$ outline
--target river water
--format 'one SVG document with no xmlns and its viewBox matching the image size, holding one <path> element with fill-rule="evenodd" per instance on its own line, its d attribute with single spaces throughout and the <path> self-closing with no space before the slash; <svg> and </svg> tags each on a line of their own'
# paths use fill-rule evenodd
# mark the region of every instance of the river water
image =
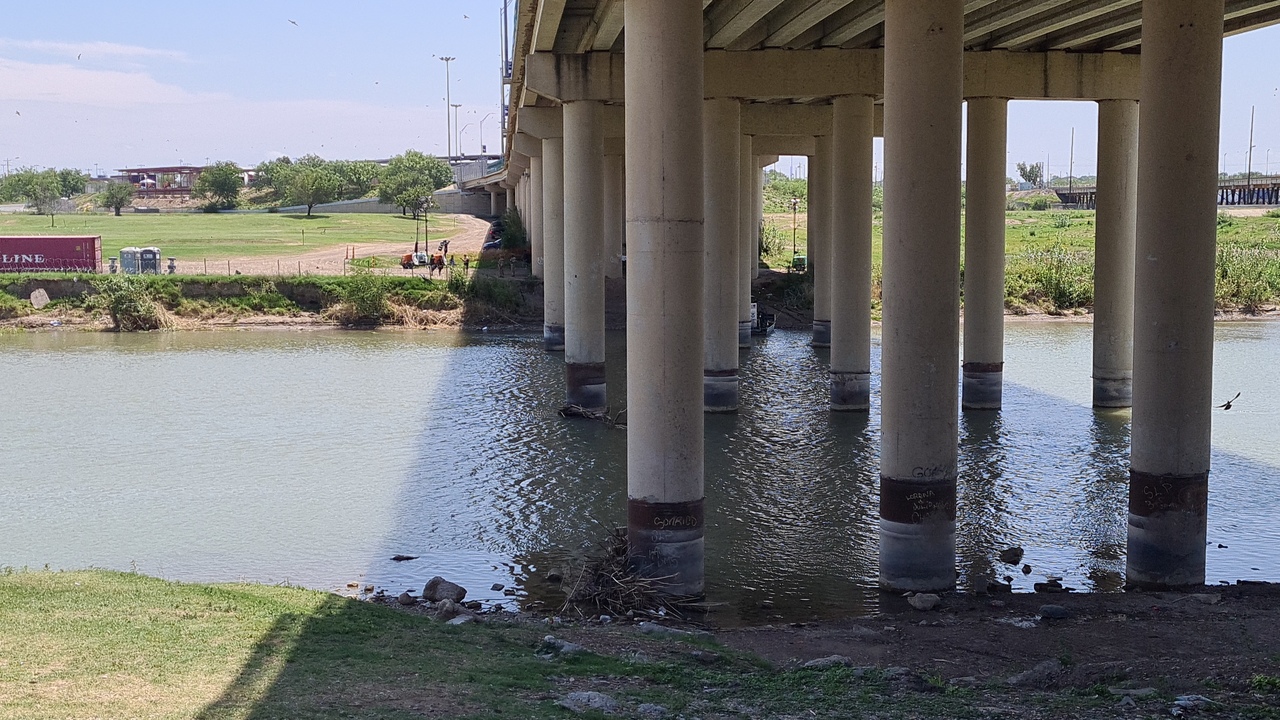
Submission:
<svg viewBox="0 0 1280 720">
<path fill-rule="evenodd" d="M 129 569 L 177 580 L 288 583 L 333 590 L 357 580 L 398 593 L 439 574 L 468 586 L 471 597 L 497 598 L 494 581 L 550 603 L 556 598 L 544 575 L 588 551 L 613 525 L 625 523 L 625 430 L 554 414 L 562 398 L 563 358 L 543 352 L 540 335 L 285 330 L 120 334 L 65 331 L 0 336 L 0 566 Z M 715 620 L 724 623 L 855 614 L 876 607 L 878 406 L 867 416 L 829 413 L 824 352 L 809 348 L 807 333 L 777 331 L 744 358 L 741 412 L 706 418 L 707 570 L 709 600 L 728 603 Z M 962 574 L 989 570 L 1013 575 L 1016 590 L 1053 573 L 1079 589 L 1118 591 L 1124 566 L 1129 413 L 1090 409 L 1090 325 L 1065 322 L 1018 322 L 1007 325 L 1005 410 L 961 417 L 958 561 Z M 1214 395 L 1243 394 L 1231 411 L 1215 411 L 1209 510 L 1208 580 L 1279 579 L 1280 379 L 1280 322 L 1219 324 Z M 625 405 L 624 333 L 609 335 L 609 384 L 615 409 Z M 999 548 L 1023 545 L 1032 575 L 990 563 Z M 401 564 L 389 560 L 397 552 L 421 557 Z"/>
</svg>

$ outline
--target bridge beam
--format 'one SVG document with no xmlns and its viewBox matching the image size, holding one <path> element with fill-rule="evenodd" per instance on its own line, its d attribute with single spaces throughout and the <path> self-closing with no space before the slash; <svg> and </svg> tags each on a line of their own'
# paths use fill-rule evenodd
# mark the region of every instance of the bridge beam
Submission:
<svg viewBox="0 0 1280 720">
<path fill-rule="evenodd" d="M 1109 100 L 1098 103 L 1098 177 L 1096 190 L 1093 349 L 1093 406 L 1103 408 L 1130 407 L 1132 403 L 1135 257 L 1138 159 L 1138 102 L 1129 100 Z"/>
<path fill-rule="evenodd" d="M 1140 587 L 1195 586 L 1205 581 L 1205 548 L 1211 435 L 1218 130 L 1220 119 L 1224 0 L 1164 0 L 1143 5 L 1142 41 L 1144 58 L 1139 116 L 1138 178 L 1133 403 L 1126 574 L 1129 585 Z"/>
<path fill-rule="evenodd" d="M 955 511 L 958 445 L 957 348 L 959 343 L 960 161 L 962 106 L 963 0 L 886 0 L 885 35 L 886 123 L 885 162 L 893 170 L 886 173 L 884 218 L 881 471 L 880 490 L 880 585 L 891 590 L 935 591 L 953 588 L 955 581 Z"/>
<path fill-rule="evenodd" d="M 701 596 L 705 585 L 704 545 L 703 284 L 703 158 L 702 3 L 697 0 L 626 0 L 624 41 L 626 56 L 631 59 L 626 72 L 626 162 L 628 282 L 627 287 L 628 408 L 627 449 L 628 540 L 631 563 L 642 577 L 670 577 L 663 590 L 672 595 Z"/>
<path fill-rule="evenodd" d="M 969 410 L 998 410 L 1002 404 L 1005 278 L 1007 98 L 968 98 L 964 268 L 964 316 L 963 341 L 962 408 Z"/>
</svg>

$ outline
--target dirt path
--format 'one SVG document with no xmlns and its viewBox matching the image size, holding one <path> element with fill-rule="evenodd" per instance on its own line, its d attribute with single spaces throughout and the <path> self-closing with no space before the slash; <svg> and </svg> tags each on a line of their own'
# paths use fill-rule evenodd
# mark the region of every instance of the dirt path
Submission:
<svg viewBox="0 0 1280 720">
<path fill-rule="evenodd" d="M 232 274 L 237 271 L 246 275 L 295 275 L 299 273 L 317 275 L 343 275 L 346 254 L 349 248 L 355 247 L 356 257 L 400 255 L 413 249 L 402 242 L 384 243 L 343 244 L 299 254 L 244 257 L 211 261 L 207 265 L 202 261 L 180 261 L 176 262 L 178 274 Z M 469 215 L 449 215 L 457 225 L 458 231 L 449 238 L 449 253 L 456 256 L 460 265 L 462 254 L 478 255 L 490 225 L 488 221 Z M 396 274 L 410 274 L 416 271 L 402 270 L 398 265 L 384 270 Z"/>
</svg>

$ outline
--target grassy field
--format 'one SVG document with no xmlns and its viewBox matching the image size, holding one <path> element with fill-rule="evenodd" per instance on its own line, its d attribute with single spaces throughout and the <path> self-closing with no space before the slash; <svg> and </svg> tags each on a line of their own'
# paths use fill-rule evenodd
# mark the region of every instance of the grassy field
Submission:
<svg viewBox="0 0 1280 720">
<path fill-rule="evenodd" d="M 266 213 L 238 213 L 216 214 L 192 213 L 111 215 L 110 213 L 55 215 L 53 228 L 48 217 L 23 214 L 0 215 L 0 235 L 102 235 L 104 257 L 117 255 L 120 248 L 132 246 L 159 246 L 164 254 L 189 259 L 218 259 L 300 254 L 329 247 L 365 243 L 398 242 L 411 246 L 415 236 L 415 222 L 409 217 L 374 214 L 301 215 Z M 456 231 L 456 221 L 433 213 L 430 220 L 431 240 L 452 236 Z"/>
</svg>

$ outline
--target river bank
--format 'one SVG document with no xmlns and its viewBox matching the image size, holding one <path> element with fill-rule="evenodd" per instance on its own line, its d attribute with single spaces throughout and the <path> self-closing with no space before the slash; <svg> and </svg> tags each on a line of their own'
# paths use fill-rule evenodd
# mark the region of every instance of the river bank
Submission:
<svg viewBox="0 0 1280 720">
<path fill-rule="evenodd" d="M 530 614 L 490 613 L 448 623 L 427 613 L 285 586 L 180 584 L 129 573 L 8 571 L 0 575 L 0 606 L 6 629 L 0 640 L 0 718 L 260 718 L 264 717 L 499 718 L 621 717 L 626 718 L 953 718 L 957 717 L 1092 718 L 1212 715 L 1219 718 L 1279 718 L 1280 589 L 1273 585 L 1230 586 L 1186 594 L 944 596 L 938 609 L 923 612 L 891 600 L 875 618 L 719 631 L 662 621 L 566 622 Z M 1058 605 L 1065 618 L 1045 618 L 1045 604 Z"/>
</svg>

